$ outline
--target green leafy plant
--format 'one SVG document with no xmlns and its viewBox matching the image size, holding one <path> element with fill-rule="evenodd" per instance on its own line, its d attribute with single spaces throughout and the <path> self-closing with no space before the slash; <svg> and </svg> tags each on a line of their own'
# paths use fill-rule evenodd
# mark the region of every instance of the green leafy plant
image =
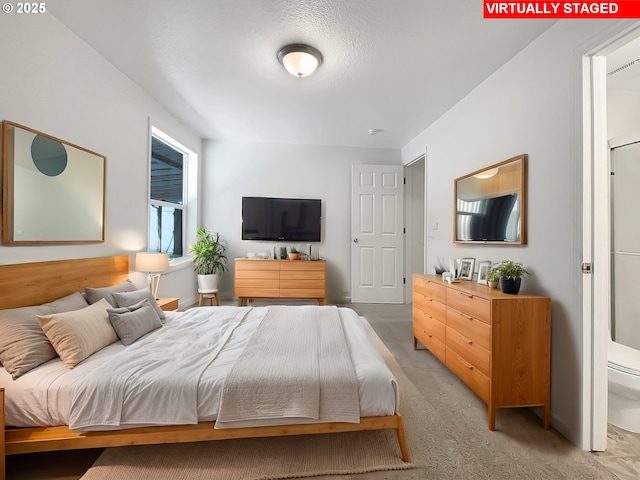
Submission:
<svg viewBox="0 0 640 480">
<path fill-rule="evenodd" d="M 497 283 L 499 281 L 500 277 L 497 267 L 492 267 L 487 270 L 487 282 Z"/>
<path fill-rule="evenodd" d="M 203 228 L 199 228 L 196 233 L 197 240 L 194 244 L 190 246 L 190 253 L 194 253 L 193 260 L 196 270 L 199 275 L 220 274 L 226 272 L 226 246 L 218 232 L 210 232 Z"/>
<path fill-rule="evenodd" d="M 299 251 L 296 247 L 292 246 L 290 248 L 290 253 L 297 254 L 299 253 Z"/>
<path fill-rule="evenodd" d="M 490 269 L 490 270 L 495 270 L 495 274 L 500 278 L 515 280 L 515 279 L 524 277 L 532 274 L 519 262 L 508 261 L 504 261 L 497 266 Z M 489 279 L 489 272 L 488 274 L 488 281 Z"/>
</svg>

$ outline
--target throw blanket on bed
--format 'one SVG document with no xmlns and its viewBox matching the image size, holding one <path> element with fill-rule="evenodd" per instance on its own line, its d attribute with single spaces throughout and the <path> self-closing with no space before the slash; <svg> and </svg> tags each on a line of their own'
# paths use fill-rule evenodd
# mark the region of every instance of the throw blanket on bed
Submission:
<svg viewBox="0 0 640 480">
<path fill-rule="evenodd" d="M 331 306 L 310 306 L 298 307 L 276 306 L 270 308 L 269 312 L 258 327 L 225 380 L 222 393 L 216 428 L 226 428 L 225 422 L 238 422 L 254 420 L 300 418 L 326 422 L 347 422 L 358 423 L 360 418 L 358 384 L 338 310 Z"/>
<path fill-rule="evenodd" d="M 128 424 L 194 424 L 198 422 L 198 382 L 203 372 L 217 357 L 235 330 L 244 320 L 251 308 L 216 307 L 210 316 L 199 315 L 197 310 L 185 312 L 185 319 L 181 322 L 171 322 L 149 334 L 149 341 L 139 340 L 93 371 L 74 386 L 69 425 L 70 429 L 81 430 L 120 426 L 126 409 Z M 221 328 L 212 329 L 212 322 L 217 322 Z M 168 410 L 172 412 L 171 417 L 166 416 Z"/>
</svg>

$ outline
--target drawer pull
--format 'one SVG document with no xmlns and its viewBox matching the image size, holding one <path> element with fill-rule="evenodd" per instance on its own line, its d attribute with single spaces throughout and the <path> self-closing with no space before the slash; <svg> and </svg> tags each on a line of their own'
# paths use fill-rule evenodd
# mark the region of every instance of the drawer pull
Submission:
<svg viewBox="0 0 640 480">
<path fill-rule="evenodd" d="M 461 334 L 459 334 L 460 339 L 461 339 L 466 343 L 470 345 L 474 344 L 473 343 L 473 341 L 467 338 Z"/>
<path fill-rule="evenodd" d="M 465 296 L 470 299 L 474 298 L 475 297 L 471 294 L 468 294 L 464 292 L 458 292 L 462 295 Z"/>
<path fill-rule="evenodd" d="M 469 320 L 473 320 L 473 317 L 469 315 L 459 312 L 460 316 Z"/>
<path fill-rule="evenodd" d="M 462 358 L 458 357 L 459 361 L 466 367 L 470 370 L 473 370 L 474 367 L 470 364 L 464 360 Z"/>
</svg>

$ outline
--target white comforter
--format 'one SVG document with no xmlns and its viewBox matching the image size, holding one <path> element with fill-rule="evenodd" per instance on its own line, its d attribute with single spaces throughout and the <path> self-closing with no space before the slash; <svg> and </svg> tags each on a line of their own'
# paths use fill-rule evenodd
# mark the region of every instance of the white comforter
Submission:
<svg viewBox="0 0 640 480">
<path fill-rule="evenodd" d="M 77 430 L 105 430 L 150 425 L 184 424 L 216 420 L 224 381 L 254 330 L 260 323 L 270 307 L 202 307 L 179 313 L 167 312 L 167 324 L 127 348 L 118 342 L 96 353 L 73 369 L 67 369 L 59 359 L 52 360 L 14 381 L 4 369 L 0 369 L 0 386 L 5 388 L 6 399 L 5 412 L 7 425 L 18 426 L 68 425 Z M 371 340 L 371 327 L 352 310 L 339 308 L 340 315 L 357 378 L 361 416 L 391 415 L 397 410 L 399 398 L 396 382 Z M 140 366 L 132 367 L 126 359 L 131 352 L 142 358 L 143 368 L 158 378 L 158 382 L 152 386 L 136 382 Z M 81 385 L 101 385 L 95 380 L 111 370 L 115 370 L 117 382 L 129 381 L 127 388 L 86 388 Z M 176 359 L 180 357 L 189 365 L 188 374 L 176 374 Z M 84 402 L 79 393 L 97 395 L 98 402 Z M 187 379 L 197 382 L 197 390 L 188 387 Z M 286 423 L 304 423 L 294 419 Z M 112 414 L 114 409 L 118 414 L 115 419 Z"/>
</svg>

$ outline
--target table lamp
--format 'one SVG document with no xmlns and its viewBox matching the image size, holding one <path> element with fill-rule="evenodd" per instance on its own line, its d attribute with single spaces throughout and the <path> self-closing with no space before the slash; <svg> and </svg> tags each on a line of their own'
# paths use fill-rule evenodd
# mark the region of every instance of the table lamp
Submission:
<svg viewBox="0 0 640 480">
<path fill-rule="evenodd" d="M 168 254 L 162 253 L 141 252 L 136 254 L 135 265 L 135 270 L 149 273 L 148 274 L 148 282 L 149 290 L 153 293 L 154 298 L 158 298 L 157 294 L 160 282 L 161 273 L 169 270 L 170 268 Z"/>
</svg>

